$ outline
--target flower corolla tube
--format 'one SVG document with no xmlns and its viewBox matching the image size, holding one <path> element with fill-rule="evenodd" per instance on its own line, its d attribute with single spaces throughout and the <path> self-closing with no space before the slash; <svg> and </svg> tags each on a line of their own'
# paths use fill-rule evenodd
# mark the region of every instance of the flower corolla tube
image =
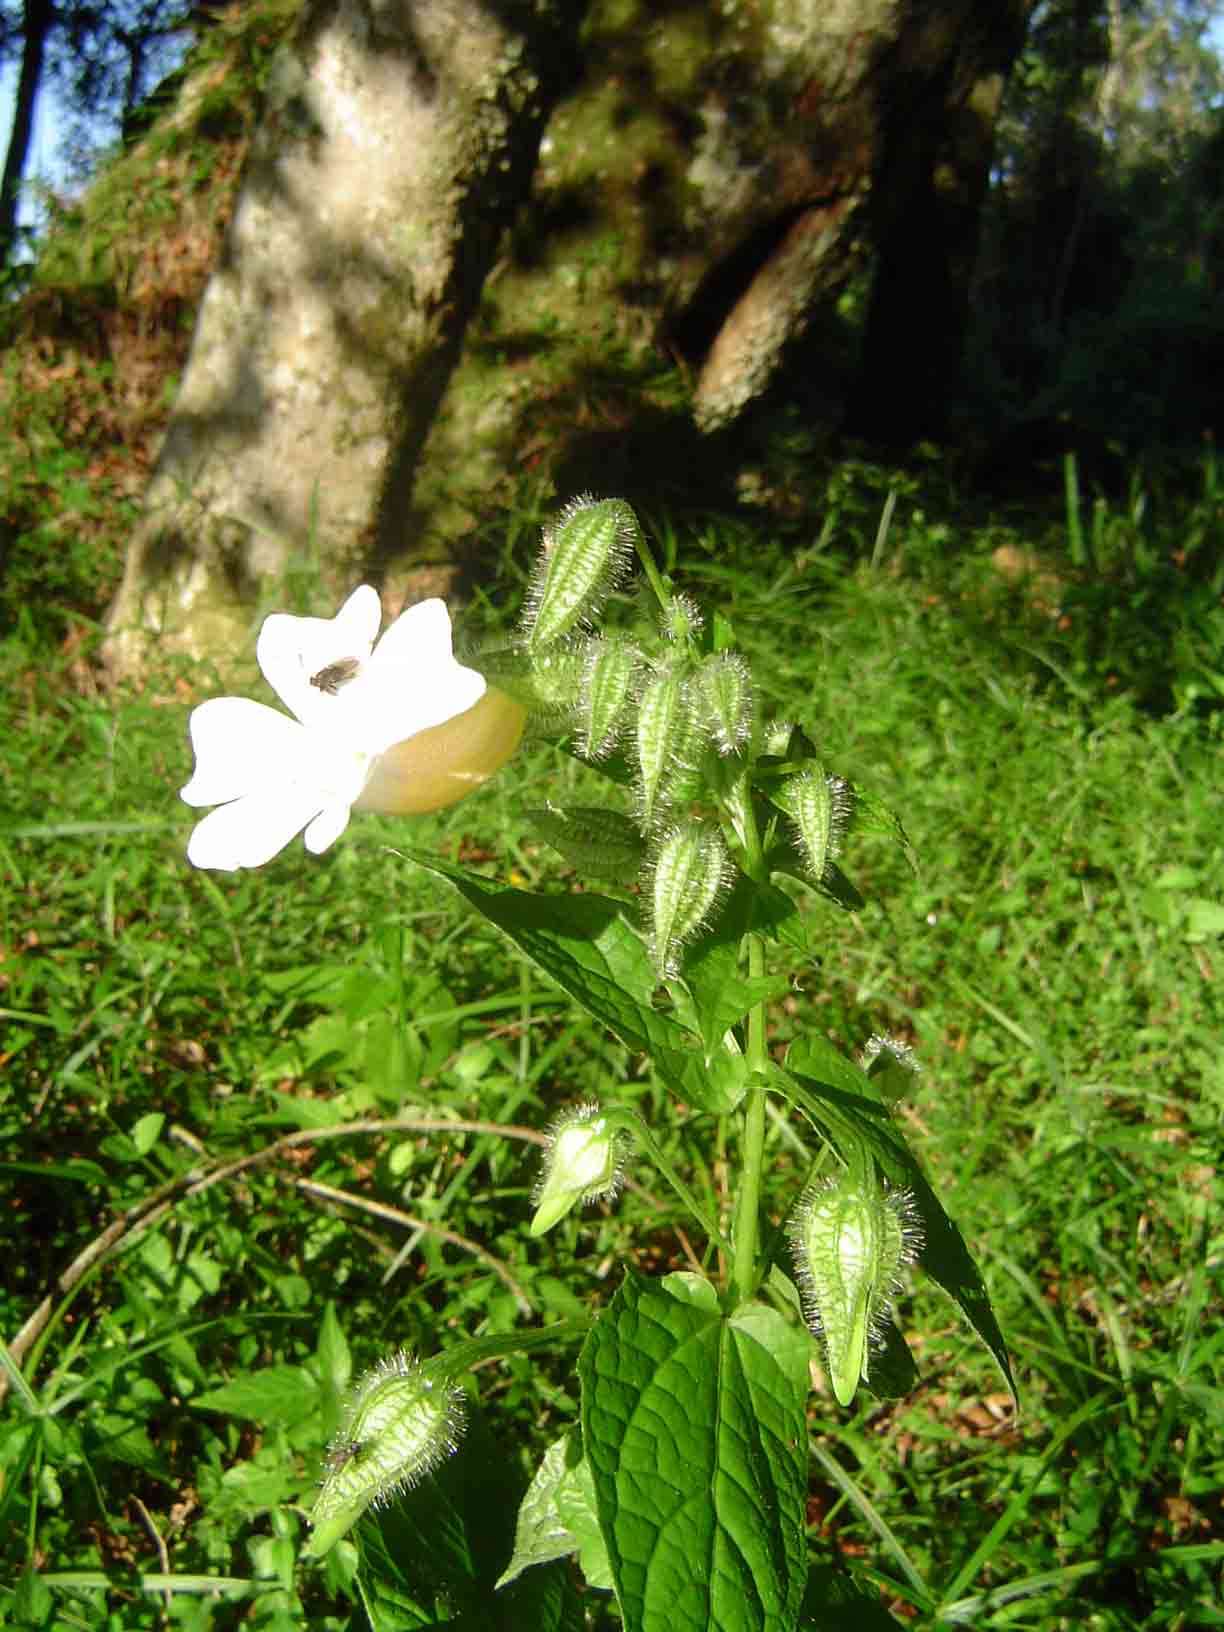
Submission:
<svg viewBox="0 0 1224 1632">
<path fill-rule="evenodd" d="M 303 830 L 307 850 L 321 854 L 343 833 L 353 808 L 392 814 L 421 814 L 453 804 L 487 780 L 515 752 L 525 723 L 525 709 L 453 657 L 450 617 L 442 600 L 429 599 L 404 611 L 378 639 L 382 608 L 376 589 L 366 584 L 354 591 L 331 620 L 275 612 L 264 621 L 256 646 L 260 670 L 293 717 L 251 699 L 223 696 L 195 708 L 189 725 L 196 770 L 180 795 L 189 806 L 217 806 L 194 827 L 187 857 L 197 867 L 227 870 L 263 865 Z"/>
</svg>

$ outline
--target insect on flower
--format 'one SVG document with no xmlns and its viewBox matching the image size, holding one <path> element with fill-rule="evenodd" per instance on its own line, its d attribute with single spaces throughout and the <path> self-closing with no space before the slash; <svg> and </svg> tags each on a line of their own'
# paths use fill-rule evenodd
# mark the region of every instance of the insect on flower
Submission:
<svg viewBox="0 0 1224 1632">
<path fill-rule="evenodd" d="M 360 660 L 353 657 L 346 657 L 325 666 L 310 677 L 310 685 L 331 696 L 335 696 L 341 688 L 355 678 L 360 669 Z"/>
<path fill-rule="evenodd" d="M 230 871 L 262 865 L 301 832 L 312 855 L 327 850 L 346 828 L 354 807 L 403 816 L 446 807 L 479 787 L 514 752 L 522 733 L 526 710 L 454 659 L 450 619 L 443 601 L 434 598 L 409 607 L 379 636 L 382 605 L 372 585 L 362 585 L 330 619 L 271 613 L 263 622 L 255 649 L 261 671 L 288 713 L 242 697 L 212 697 L 193 710 L 189 726 L 196 770 L 180 795 L 189 806 L 217 806 L 194 826 L 187 857 L 196 866 Z"/>
</svg>

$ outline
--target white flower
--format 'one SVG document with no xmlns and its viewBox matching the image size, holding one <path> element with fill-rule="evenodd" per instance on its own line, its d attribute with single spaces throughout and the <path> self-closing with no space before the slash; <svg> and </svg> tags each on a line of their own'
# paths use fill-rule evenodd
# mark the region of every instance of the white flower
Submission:
<svg viewBox="0 0 1224 1632">
<path fill-rule="evenodd" d="M 204 702 L 193 711 L 189 727 L 197 765 L 180 797 L 191 806 L 219 805 L 195 826 L 187 856 L 195 866 L 228 870 L 263 865 L 304 828 L 306 848 L 317 855 L 340 836 L 385 756 L 409 740 L 475 708 L 487 691 L 483 676 L 453 659 L 450 618 L 442 600 L 427 600 L 408 609 L 377 639 L 381 610 L 377 590 L 365 584 L 353 592 L 332 620 L 275 613 L 266 618 L 257 641 L 257 656 L 263 675 L 295 718 L 252 700 L 228 696 Z M 431 809 L 450 800 L 403 797 L 403 773 L 399 773 L 400 800 L 367 799 L 368 806 L 381 809 Z M 448 773 L 465 779 L 450 797 L 458 798 L 490 773 L 484 769 Z M 423 775 L 437 774 L 437 744 Z M 498 763 L 518 744 L 516 735 Z"/>
</svg>

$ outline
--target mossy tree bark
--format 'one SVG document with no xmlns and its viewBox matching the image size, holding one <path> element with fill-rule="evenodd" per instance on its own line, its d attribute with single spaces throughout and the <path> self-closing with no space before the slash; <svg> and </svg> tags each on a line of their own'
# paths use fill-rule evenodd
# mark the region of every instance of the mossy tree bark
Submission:
<svg viewBox="0 0 1224 1632">
<path fill-rule="evenodd" d="M 109 621 L 108 655 L 118 668 L 139 668 L 149 639 L 197 655 L 232 651 L 247 629 L 261 588 L 314 552 L 339 593 L 387 545 L 385 535 L 400 526 L 417 449 L 426 434 L 502 231 L 528 187 L 541 127 L 570 65 L 580 5 L 511 0 L 306 0 L 295 42 L 279 59 L 222 257 L 205 293 L 185 374 Z"/>
<path fill-rule="evenodd" d="M 554 0 L 553 10 L 521 0 L 529 27 L 501 0 L 308 0 L 301 38 L 275 89 L 226 252 L 204 302 L 197 337 L 112 623 L 111 651 L 122 661 L 139 649 L 139 626 L 200 652 L 231 640 L 262 579 L 281 574 L 296 552 L 314 548 L 339 593 L 364 573 L 399 594 L 409 565 L 454 557 L 486 517 L 504 512 L 524 468 L 565 494 L 589 487 L 642 502 L 658 469 L 708 497 L 712 469 L 733 470 L 735 453 L 710 446 L 777 382 L 797 342 L 878 252 L 877 304 L 887 311 L 911 264 L 956 266 L 943 297 L 967 267 L 999 92 L 1032 0 L 669 0 Z M 908 190 L 915 180 L 937 190 L 941 208 L 916 220 Z M 942 334 L 950 345 L 955 302 L 944 298 Z"/>
<path fill-rule="evenodd" d="M 719 480 L 749 459 L 732 434 L 746 411 L 777 386 L 801 392 L 806 406 L 836 423 L 854 395 L 857 341 L 837 306 L 850 281 L 875 277 L 863 402 L 888 413 L 890 391 L 904 399 L 910 346 L 921 352 L 919 389 L 944 388 L 959 356 L 967 290 L 999 99 L 1034 0 L 769 0 L 753 6 L 676 0 L 662 14 L 652 0 L 595 0 L 584 32 L 582 76 L 559 103 L 545 131 L 530 199 L 510 234 L 425 447 L 414 492 L 414 539 L 444 555 L 496 498 L 510 499 L 507 474 L 527 466 L 564 495 L 588 487 L 638 500 L 666 487 L 708 502 Z M 888 355 L 902 317 L 910 324 L 904 347 Z"/>
</svg>

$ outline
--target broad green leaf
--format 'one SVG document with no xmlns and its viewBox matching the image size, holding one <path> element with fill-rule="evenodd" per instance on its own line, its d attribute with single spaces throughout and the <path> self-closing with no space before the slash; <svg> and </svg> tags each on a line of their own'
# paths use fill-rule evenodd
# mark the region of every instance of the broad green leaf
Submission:
<svg viewBox="0 0 1224 1632">
<path fill-rule="evenodd" d="M 828 860 L 820 881 L 813 879 L 796 850 L 789 845 L 775 847 L 769 854 L 768 863 L 772 872 L 793 878 L 808 890 L 816 892 L 845 911 L 860 911 L 865 905 L 864 898 L 836 861 Z"/>
<path fill-rule="evenodd" d="M 300 1500 L 302 1496 L 302 1479 L 292 1459 L 268 1445 L 263 1448 L 253 1460 L 235 1463 L 227 1468 L 219 1484 L 210 1494 L 209 1507 L 210 1518 L 219 1525 L 232 1518 L 248 1521 L 287 1502 Z"/>
<path fill-rule="evenodd" d="M 137 1245 L 136 1252 L 163 1293 L 172 1296 L 182 1310 L 190 1309 L 204 1297 L 214 1295 L 222 1284 L 222 1265 L 202 1251 L 190 1251 L 184 1259 L 179 1259 L 167 1238 L 159 1231 L 148 1235 Z"/>
<path fill-rule="evenodd" d="M 792 1632 L 806 1580 L 805 1506 L 807 1453 L 808 1337 L 773 1310 L 750 1304 L 727 1316 L 630 1273 L 589 1337 L 580 1360 L 583 1441 L 594 1477 L 599 1516 L 628 1632 Z"/>
<path fill-rule="evenodd" d="M 1204 941 L 1224 934 L 1224 904 L 1206 898 L 1196 897 L 1188 900 L 1185 927 L 1185 938 L 1189 941 Z"/>
<path fill-rule="evenodd" d="M 319 1390 L 315 1379 L 304 1369 L 291 1365 L 277 1365 L 244 1375 L 221 1387 L 195 1397 L 189 1402 L 193 1408 L 211 1411 L 246 1420 L 287 1425 L 296 1423 L 319 1410 Z"/>
<path fill-rule="evenodd" d="M 602 807 L 550 808 L 523 811 L 523 819 L 531 833 L 544 841 L 585 878 L 626 888 L 635 883 L 641 872 L 646 853 L 645 842 L 635 824 L 622 812 Z"/>
<path fill-rule="evenodd" d="M 802 1108 L 827 1134 L 844 1159 L 850 1160 L 857 1150 L 867 1149 L 888 1182 L 911 1191 L 923 1226 L 924 1242 L 918 1261 L 960 1307 L 968 1322 L 994 1356 L 1014 1397 L 1016 1389 L 1005 1344 L 980 1273 L 958 1228 L 948 1217 L 886 1107 L 875 1100 L 872 1080 L 830 1048 L 828 1075 L 843 1078 L 837 1085 L 796 1074 L 790 1067 L 771 1073 L 771 1084 Z M 809 1046 L 806 1059 L 811 1062 L 815 1055 Z M 841 1082 L 851 1082 L 854 1086 L 848 1092 Z"/>
<path fill-rule="evenodd" d="M 127 1414 L 103 1410 L 95 1413 L 89 1418 L 87 1445 L 88 1454 L 106 1461 L 120 1461 L 163 1477 L 167 1476 L 165 1459 L 154 1445 L 143 1422 Z"/>
<path fill-rule="evenodd" d="M 589 1462 L 583 1457 L 571 1469 L 569 1475 L 562 1483 L 557 1494 L 558 1511 L 577 1541 L 579 1563 L 584 1579 L 590 1587 L 610 1591 L 614 1588 L 611 1567 L 599 1522 L 593 1474 Z"/>
<path fill-rule="evenodd" d="M 576 1551 L 576 1542 L 558 1508 L 557 1491 L 568 1470 L 566 1460 L 569 1435 L 552 1442 L 545 1452 L 519 1508 L 516 1523 L 514 1550 L 510 1560 L 495 1585 L 500 1588 L 517 1578 L 524 1570 L 535 1564 L 547 1563 Z"/>
<path fill-rule="evenodd" d="M 19 1578 L 13 1598 L 13 1611 L 17 1619 L 17 1624 L 32 1627 L 44 1626 L 53 1609 L 54 1601 L 52 1592 L 32 1565 L 27 1565 Z"/>
<path fill-rule="evenodd" d="M 404 851 L 405 856 L 451 884 L 577 1002 L 630 1047 L 649 1055 L 660 1077 L 683 1099 L 715 1113 L 734 1107 L 721 1084 L 707 1073 L 701 1055 L 688 1047 L 687 1033 L 673 1020 L 650 1007 L 656 983 L 654 967 L 640 937 L 626 921 L 620 904 L 593 894 L 551 896 L 500 886 L 457 866 L 414 851 Z"/>
<path fill-rule="evenodd" d="M 286 1125 L 297 1129 L 320 1128 L 335 1126 L 344 1120 L 343 1108 L 332 1099 L 313 1099 L 266 1090 L 260 1099 L 271 1102 L 273 1109 L 263 1111 L 255 1120 L 260 1124 L 270 1126 Z"/>
<path fill-rule="evenodd" d="M 704 1275 L 691 1271 L 674 1271 L 660 1278 L 659 1285 L 681 1302 L 688 1302 L 710 1314 L 716 1315 L 721 1311 L 717 1289 Z"/>
<path fill-rule="evenodd" d="M 819 893 L 831 900 L 845 911 L 861 911 L 866 903 L 862 895 L 837 862 L 832 860 L 827 863 L 825 872 L 818 886 Z"/>
<path fill-rule="evenodd" d="M 811 928 L 799 906 L 788 894 L 775 885 L 764 883 L 755 887 L 752 906 L 752 928 L 770 939 L 782 942 L 807 957 L 814 955 Z"/>
</svg>

